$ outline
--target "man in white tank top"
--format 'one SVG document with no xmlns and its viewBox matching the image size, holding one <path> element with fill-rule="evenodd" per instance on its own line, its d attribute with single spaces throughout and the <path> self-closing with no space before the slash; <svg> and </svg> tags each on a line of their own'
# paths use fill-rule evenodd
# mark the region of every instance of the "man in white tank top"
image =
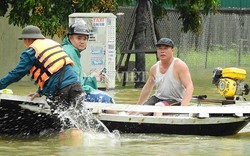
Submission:
<svg viewBox="0 0 250 156">
<path fill-rule="evenodd" d="M 149 72 L 149 76 L 147 81 L 142 90 L 137 104 L 150 105 L 171 105 L 178 104 L 182 106 L 188 105 L 192 97 L 193 91 L 193 85 L 189 69 L 185 62 L 180 59 L 173 56 L 174 50 L 174 44 L 172 40 L 168 38 L 161 38 L 156 45 L 157 49 L 157 54 L 159 61 L 150 68 Z M 156 89 L 155 94 L 149 98 L 151 92 L 155 85 Z M 144 115 L 148 115 L 148 113 L 143 113 Z"/>
</svg>

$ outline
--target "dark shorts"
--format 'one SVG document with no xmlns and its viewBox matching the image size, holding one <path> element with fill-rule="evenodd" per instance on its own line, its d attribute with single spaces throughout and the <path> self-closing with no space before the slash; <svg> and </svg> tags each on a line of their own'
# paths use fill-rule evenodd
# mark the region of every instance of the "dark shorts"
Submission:
<svg viewBox="0 0 250 156">
<path fill-rule="evenodd" d="M 64 130 L 69 128 L 73 128 L 75 127 L 73 123 L 71 122 L 70 122 L 69 118 L 64 118 L 59 117 L 61 111 L 69 110 L 67 109 L 72 106 L 76 108 L 76 110 L 82 110 L 83 108 L 83 103 L 85 94 L 80 83 L 75 83 L 70 85 L 69 85 L 57 91 L 56 93 L 49 97 L 47 97 L 47 103 L 50 105 L 51 111 L 54 117 L 54 126 L 60 130 Z M 77 111 L 72 112 L 75 113 L 77 113 Z"/>
<path fill-rule="evenodd" d="M 157 98 L 156 96 L 153 96 L 149 98 L 143 105 L 154 105 L 159 102 L 163 102 L 167 107 L 167 105 L 174 106 L 180 106 L 180 102 L 177 101 L 173 99 L 169 99 L 165 100 Z"/>
<path fill-rule="evenodd" d="M 63 110 L 64 110 L 68 108 L 72 105 L 72 106 L 77 107 L 77 105 L 81 105 L 83 103 L 78 103 L 84 101 L 84 92 L 80 83 L 76 83 L 67 86 L 61 89 L 52 96 L 50 98 L 49 96 L 47 101 L 49 101 L 48 103 L 52 109 L 53 110 L 59 109 L 58 108 L 58 107 Z"/>
</svg>

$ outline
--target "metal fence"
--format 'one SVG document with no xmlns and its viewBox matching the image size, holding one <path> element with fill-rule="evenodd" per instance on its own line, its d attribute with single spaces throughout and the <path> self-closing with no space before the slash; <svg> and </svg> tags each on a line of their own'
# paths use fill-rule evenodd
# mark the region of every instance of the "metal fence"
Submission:
<svg viewBox="0 0 250 156">
<path fill-rule="evenodd" d="M 202 67 L 206 68 L 219 66 L 223 67 L 228 66 L 250 66 L 250 10 L 234 9 L 220 9 L 215 15 L 211 14 L 202 16 L 202 28 L 199 36 L 197 36 L 191 32 L 185 33 L 181 31 L 182 25 L 182 21 L 179 20 L 179 13 L 173 9 L 168 9 L 168 16 L 157 22 L 156 26 L 159 32 L 160 37 L 170 37 L 175 43 L 175 55 L 186 61 L 189 66 L 196 67 Z M 127 40 L 132 36 L 131 34 L 134 28 L 134 7 L 121 7 L 117 10 L 124 13 L 123 17 L 117 17 L 117 46 L 118 52 L 123 50 L 127 43 Z M 154 45 L 150 25 L 149 15 L 147 21 L 146 40 L 148 49 L 155 49 Z"/>
</svg>

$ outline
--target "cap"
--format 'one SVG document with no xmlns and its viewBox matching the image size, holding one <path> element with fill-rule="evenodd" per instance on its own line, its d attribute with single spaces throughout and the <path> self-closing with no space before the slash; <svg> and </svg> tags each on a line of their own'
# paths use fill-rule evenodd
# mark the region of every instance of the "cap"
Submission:
<svg viewBox="0 0 250 156">
<path fill-rule="evenodd" d="M 33 25 L 29 25 L 27 26 L 24 28 L 23 28 L 21 36 L 17 39 L 21 40 L 27 38 L 37 39 L 40 38 L 46 38 L 41 34 L 41 30 L 36 26 Z"/>
<path fill-rule="evenodd" d="M 171 39 L 167 38 L 162 38 L 157 42 L 156 47 L 160 45 L 164 45 L 169 46 L 173 48 L 174 47 L 174 43 Z"/>
<path fill-rule="evenodd" d="M 77 34 L 83 34 L 89 36 L 89 34 L 90 34 L 88 29 L 86 25 L 81 23 L 76 23 L 72 24 L 69 28 L 68 35 Z"/>
</svg>

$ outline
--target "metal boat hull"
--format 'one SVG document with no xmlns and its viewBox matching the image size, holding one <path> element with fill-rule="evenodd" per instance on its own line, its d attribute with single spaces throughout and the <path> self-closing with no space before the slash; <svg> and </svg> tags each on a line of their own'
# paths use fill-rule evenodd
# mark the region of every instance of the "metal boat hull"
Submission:
<svg viewBox="0 0 250 156">
<path fill-rule="evenodd" d="M 221 136 L 232 135 L 236 134 L 249 123 L 250 120 L 249 117 L 220 116 L 214 116 L 207 118 L 199 118 L 186 115 L 172 115 L 160 117 L 148 116 L 142 116 L 120 115 L 114 115 L 102 114 L 97 117 L 106 125 L 106 127 L 111 131 L 118 130 L 122 133 L 157 133 L 168 134 L 191 135 L 200 135 Z"/>
<path fill-rule="evenodd" d="M 8 101 L 8 103 L 2 101 L 0 105 L 0 135 L 3 136 L 13 136 L 22 137 L 39 136 L 44 134 L 49 131 L 57 131 L 59 127 L 57 119 L 52 117 L 52 116 L 45 113 L 39 111 L 34 111 L 27 109 L 23 109 L 18 103 L 14 101 L 12 102 Z M 41 108 L 37 107 L 38 110 Z"/>
<path fill-rule="evenodd" d="M 144 124 L 137 123 L 119 122 L 109 121 L 105 121 L 101 120 L 106 126 L 110 131 L 117 130 L 118 130 L 122 133 L 153 133 L 168 134 L 189 135 L 200 135 L 221 136 L 232 135 L 236 134 L 250 122 L 246 121 L 241 121 L 228 123 L 214 124 L 195 124 L 191 125 L 185 124 L 180 125 L 172 124 L 163 124 L 143 123 Z"/>
<path fill-rule="evenodd" d="M 170 107 L 166 110 L 169 114 L 165 116 L 148 116 L 116 114 L 94 113 L 98 119 L 104 123 L 104 124 L 110 131 L 117 130 L 123 133 L 155 133 L 168 134 L 191 135 L 200 135 L 223 136 L 236 134 L 250 122 L 250 115 L 249 106 L 237 107 L 231 107 L 233 108 L 225 107 L 221 108 L 219 107 L 215 107 L 215 111 L 212 107 L 177 107 L 175 108 Z M 44 101 L 30 101 L 21 96 L 22 97 L 10 96 L 8 97 L 0 95 L 0 135 L 17 136 L 21 136 L 48 135 L 52 132 L 57 132 L 61 129 L 59 119 L 52 116 L 46 107 L 40 107 L 40 105 L 45 105 Z M 137 108 L 137 106 L 127 105 L 110 105 L 104 104 L 86 103 L 86 107 L 93 110 L 110 109 L 116 107 L 122 110 L 129 108 Z M 149 107 L 152 109 L 156 108 L 156 112 L 163 108 Z M 181 114 L 168 112 L 175 112 L 180 110 Z M 145 109 L 147 107 L 140 106 L 140 109 Z M 19 99 L 24 99 L 23 101 Z"/>
</svg>

